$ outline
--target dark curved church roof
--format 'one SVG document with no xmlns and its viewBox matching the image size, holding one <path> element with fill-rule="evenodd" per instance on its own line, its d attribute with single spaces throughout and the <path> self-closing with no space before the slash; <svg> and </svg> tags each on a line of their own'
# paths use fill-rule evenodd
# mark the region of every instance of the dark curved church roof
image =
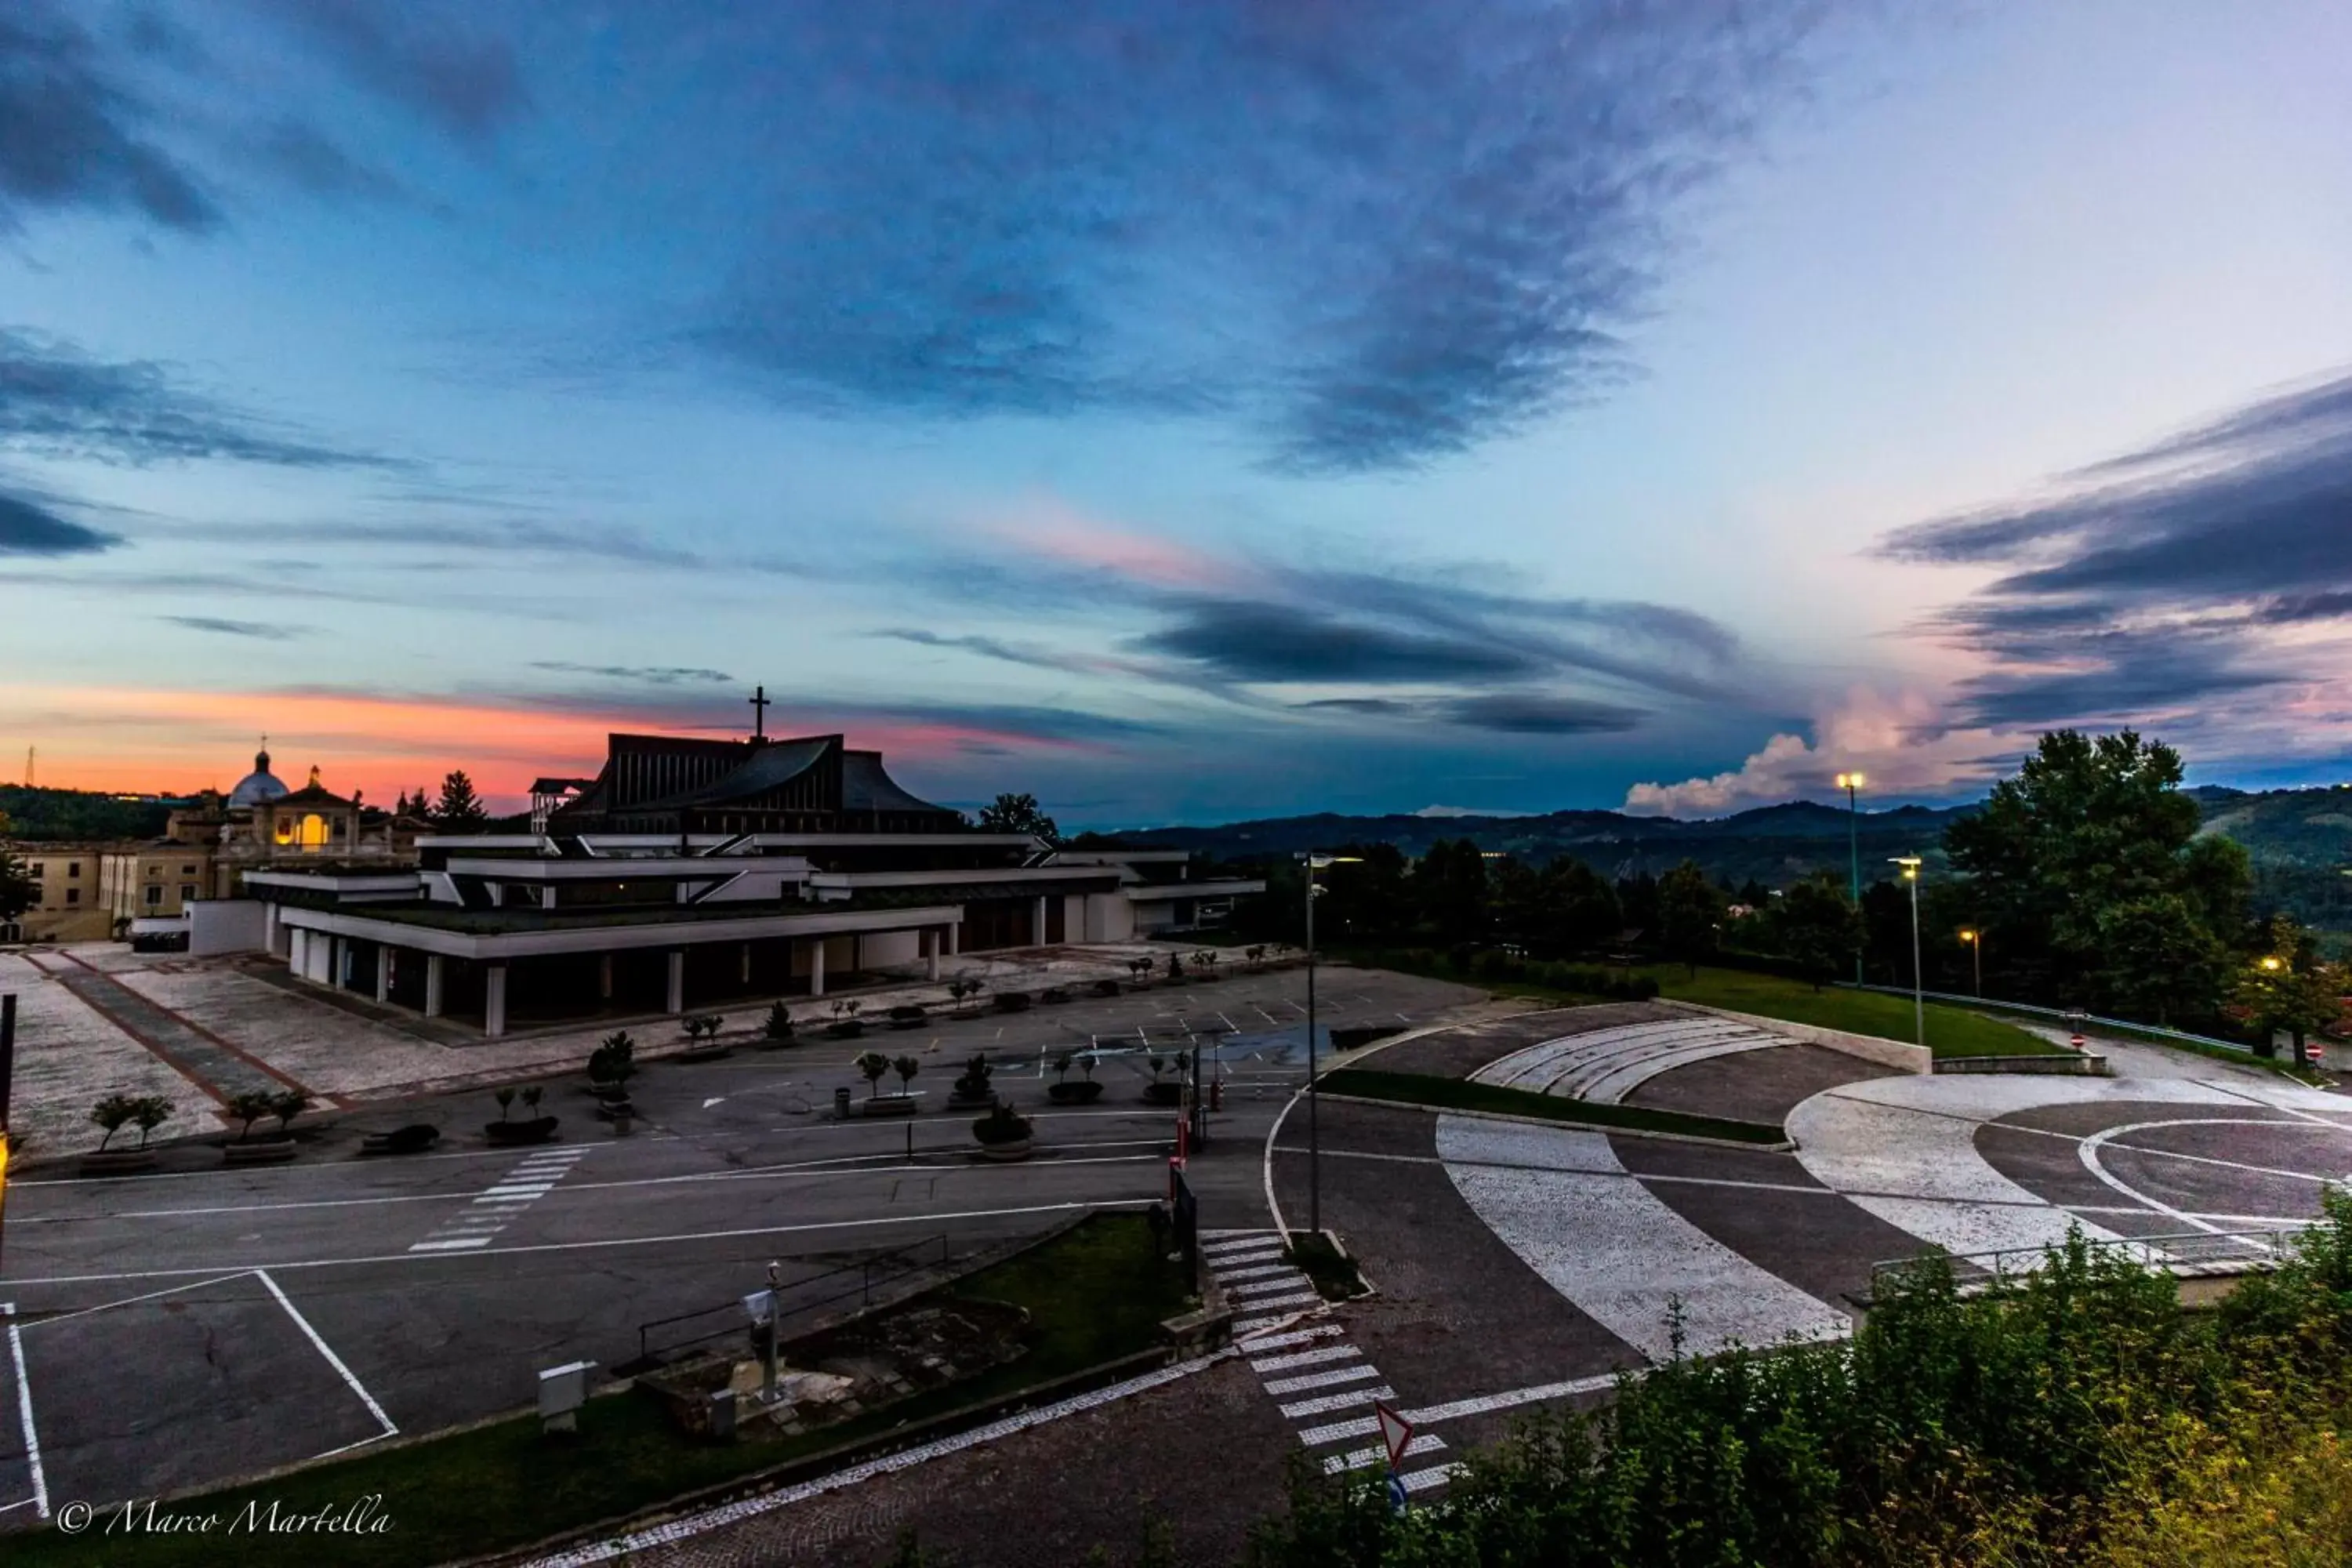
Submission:
<svg viewBox="0 0 2352 1568">
<path fill-rule="evenodd" d="M 608 760 L 592 786 L 551 814 L 549 826 L 571 831 L 936 831 L 963 826 L 961 814 L 918 798 L 890 778 L 877 752 L 847 750 L 839 735 L 739 742 L 615 733 L 608 736 Z"/>
</svg>

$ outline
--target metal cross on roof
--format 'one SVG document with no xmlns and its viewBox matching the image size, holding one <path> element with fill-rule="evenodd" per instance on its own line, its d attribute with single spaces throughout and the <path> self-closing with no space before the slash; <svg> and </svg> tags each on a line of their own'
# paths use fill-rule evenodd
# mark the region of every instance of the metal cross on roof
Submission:
<svg viewBox="0 0 2352 1568">
<path fill-rule="evenodd" d="M 771 701 L 764 695 L 764 684 L 755 687 L 755 697 L 748 700 L 755 710 L 754 741 L 764 739 L 764 710 Z"/>
</svg>

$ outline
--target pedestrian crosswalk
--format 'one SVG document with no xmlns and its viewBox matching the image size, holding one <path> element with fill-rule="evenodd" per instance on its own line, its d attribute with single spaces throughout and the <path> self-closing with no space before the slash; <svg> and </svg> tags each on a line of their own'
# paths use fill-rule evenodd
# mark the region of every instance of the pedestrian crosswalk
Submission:
<svg viewBox="0 0 2352 1568">
<path fill-rule="evenodd" d="M 419 1254 L 466 1252 L 488 1247 L 494 1236 L 567 1175 L 586 1151 L 583 1147 L 553 1147 L 531 1153 L 460 1211 L 407 1249 Z"/>
<path fill-rule="evenodd" d="M 1284 1260 L 1285 1242 L 1277 1232 L 1218 1232 L 1202 1242 L 1203 1262 L 1244 1315 L 1234 1325 L 1236 1346 L 1309 1450 L 1332 1447 L 1379 1431 L 1371 1406 L 1398 1396 L 1339 1322 L 1301 1321 L 1321 1300 L 1304 1273 Z M 1451 1462 L 1415 1466 L 1408 1462 L 1447 1450 L 1443 1438 L 1427 1433 L 1412 1438 L 1398 1479 L 1410 1494 L 1444 1485 L 1454 1471 Z M 1325 1473 L 1335 1475 L 1386 1464 L 1386 1449 L 1378 1444 L 1338 1449 L 1320 1457 Z M 1343 1421 L 1320 1420 L 1340 1412 L 1359 1413 Z"/>
</svg>

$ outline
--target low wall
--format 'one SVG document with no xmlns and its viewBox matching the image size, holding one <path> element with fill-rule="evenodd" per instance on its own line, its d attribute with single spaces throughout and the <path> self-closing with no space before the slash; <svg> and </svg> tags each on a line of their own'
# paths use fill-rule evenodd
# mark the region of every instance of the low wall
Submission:
<svg viewBox="0 0 2352 1568">
<path fill-rule="evenodd" d="M 1933 1070 L 1937 1074 L 2019 1074 L 2057 1076 L 2116 1076 L 2112 1066 L 2105 1056 L 2094 1053 L 2071 1051 L 2063 1055 L 1990 1056 L 1948 1058 L 1936 1060 Z"/>
<path fill-rule="evenodd" d="M 1931 1051 L 1919 1046 L 1835 1029 L 1685 1002 L 1676 1002 L 1672 1005 L 1739 1022 L 1788 1038 L 1822 1047 L 1906 1073 L 1925 1075 L 1937 1069 Z"/>
</svg>

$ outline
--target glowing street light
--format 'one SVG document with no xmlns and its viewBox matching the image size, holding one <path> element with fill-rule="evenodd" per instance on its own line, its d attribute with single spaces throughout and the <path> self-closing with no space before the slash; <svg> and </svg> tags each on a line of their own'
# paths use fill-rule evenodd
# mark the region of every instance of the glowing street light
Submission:
<svg viewBox="0 0 2352 1568">
<path fill-rule="evenodd" d="M 1890 858 L 1890 862 L 1901 867 L 1903 879 L 1909 885 L 1912 922 L 1915 992 L 1915 1026 L 1916 1043 L 1925 1047 L 1924 1010 L 1924 984 L 1922 972 L 1918 911 L 1918 884 L 1923 859 L 1916 856 Z"/>
<path fill-rule="evenodd" d="M 1845 790 L 1849 796 L 1851 894 L 1855 909 L 1859 911 L 1861 892 L 1860 886 L 1858 837 L 1858 789 L 1866 784 L 1866 778 L 1861 772 L 1839 773 L 1835 777 L 1837 786 Z M 1858 948 L 1855 953 L 1855 982 L 1858 987 L 1864 981 L 1864 960 L 1862 952 Z"/>
<path fill-rule="evenodd" d="M 1307 1093 L 1310 1157 L 1310 1230 L 1319 1234 L 1319 1135 L 1318 1111 L 1314 910 L 1315 900 L 1320 890 L 1316 883 L 1315 871 L 1335 864 L 1360 863 L 1362 858 L 1307 852 L 1297 856 L 1305 864 L 1305 941 L 1307 976 L 1307 1026 L 1308 1065 Z"/>
<path fill-rule="evenodd" d="M 1982 995 L 1981 973 L 1981 933 L 1973 928 L 1962 928 L 1958 933 L 1958 940 L 1969 946 L 1971 952 L 1975 995 L 1980 999 Z"/>
</svg>

